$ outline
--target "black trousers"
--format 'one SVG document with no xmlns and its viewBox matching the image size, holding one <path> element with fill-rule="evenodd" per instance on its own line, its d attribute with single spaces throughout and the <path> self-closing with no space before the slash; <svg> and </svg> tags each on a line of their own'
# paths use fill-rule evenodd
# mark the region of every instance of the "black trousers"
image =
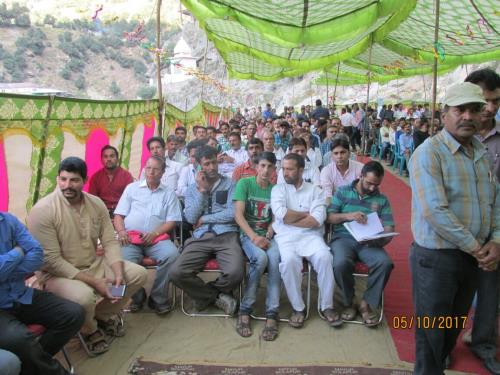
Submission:
<svg viewBox="0 0 500 375">
<path fill-rule="evenodd" d="M 32 304 L 27 305 L 17 304 L 12 308 L 0 310 L 0 348 L 16 354 L 22 362 L 21 375 L 59 375 L 68 373 L 53 356 L 78 332 L 84 322 L 85 312 L 80 305 L 47 292 L 34 289 Z M 38 341 L 27 328 L 27 324 L 40 324 L 47 328 Z"/>
<path fill-rule="evenodd" d="M 413 285 L 413 299 L 415 310 L 414 320 L 416 349 L 415 375 L 444 375 L 444 360 L 452 352 L 460 332 L 464 325 L 478 282 L 479 269 L 476 259 L 472 256 L 462 251 L 455 249 L 428 249 L 413 243 L 410 249 L 410 263 Z"/>
</svg>

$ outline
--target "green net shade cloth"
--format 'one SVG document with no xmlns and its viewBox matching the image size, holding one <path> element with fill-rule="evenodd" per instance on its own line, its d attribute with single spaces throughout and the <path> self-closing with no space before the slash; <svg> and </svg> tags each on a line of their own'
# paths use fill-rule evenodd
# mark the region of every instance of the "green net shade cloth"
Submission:
<svg viewBox="0 0 500 375">
<path fill-rule="evenodd" d="M 434 0 L 406 1 L 381 0 L 377 1 L 263 0 L 246 1 L 228 0 L 182 0 L 183 4 L 193 13 L 227 64 L 229 73 L 233 78 L 271 80 L 301 75 L 311 71 L 320 70 L 336 74 L 337 63 L 342 61 L 339 77 L 343 84 L 367 83 L 367 69 L 373 72 L 372 80 L 383 83 L 393 79 L 431 72 L 434 55 Z M 439 72 L 448 71 L 461 64 L 486 62 L 500 58 L 500 18 L 497 4 L 492 0 L 441 0 L 440 17 L 439 64 Z M 372 40 L 372 66 L 369 66 L 368 52 Z M 366 70 L 353 72 L 351 68 Z"/>
</svg>

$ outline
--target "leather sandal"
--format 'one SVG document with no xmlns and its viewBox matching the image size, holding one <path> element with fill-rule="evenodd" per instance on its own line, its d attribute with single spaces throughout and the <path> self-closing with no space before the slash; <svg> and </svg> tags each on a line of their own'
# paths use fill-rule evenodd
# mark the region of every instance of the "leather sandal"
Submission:
<svg viewBox="0 0 500 375">
<path fill-rule="evenodd" d="M 305 316 L 305 310 L 301 311 L 296 311 L 294 310 L 291 315 L 288 322 L 289 325 L 295 328 L 302 328 L 304 324 Z"/>
<path fill-rule="evenodd" d="M 110 346 L 107 339 L 105 334 L 99 327 L 96 331 L 88 335 L 81 334 L 82 340 L 88 351 L 92 355 L 98 355 L 103 353 L 109 350 Z"/>
<path fill-rule="evenodd" d="M 111 318 L 106 321 L 101 320 L 97 320 L 98 326 L 108 335 L 114 337 L 123 337 L 125 334 L 125 328 L 120 319 L 119 319 L 115 317 Z"/>
<path fill-rule="evenodd" d="M 331 327 L 340 327 L 344 322 L 341 318 L 339 313 L 335 310 L 331 308 L 330 308 L 323 310 L 323 314 L 325 318 L 328 322 Z"/>
<path fill-rule="evenodd" d="M 279 331 L 278 326 L 279 328 L 279 321 L 274 319 L 269 319 L 269 317 L 266 321 L 265 326 L 262 332 L 262 336 L 263 340 L 268 341 L 273 341 L 278 337 Z M 270 324 L 268 323 L 273 322 L 275 323 Z"/>
<path fill-rule="evenodd" d="M 246 338 L 251 336 L 253 333 L 251 328 L 250 319 L 250 315 L 246 314 L 242 314 L 238 316 L 236 327 L 236 329 L 237 333 L 242 337 Z"/>
</svg>

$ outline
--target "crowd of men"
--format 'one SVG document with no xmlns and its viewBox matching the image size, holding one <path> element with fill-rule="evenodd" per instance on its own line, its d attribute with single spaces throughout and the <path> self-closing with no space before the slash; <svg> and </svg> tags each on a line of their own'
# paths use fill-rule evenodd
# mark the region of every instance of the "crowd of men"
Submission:
<svg viewBox="0 0 500 375">
<path fill-rule="evenodd" d="M 379 310 L 383 291 L 394 265 L 384 248 L 393 237 L 357 241 L 343 224 L 349 222 L 366 223 L 369 215 L 376 212 L 385 232 L 394 232 L 395 224 L 389 199 L 379 191 L 385 172 L 384 165 L 397 151 L 407 159 L 412 189 L 412 229 L 415 241 L 410 250 L 415 315 L 451 317 L 466 315 L 478 290 L 471 347 L 492 373 L 500 373 L 496 358 L 498 279 L 497 264 L 500 258 L 500 220 L 499 177 L 500 131 L 494 117 L 500 104 L 500 77 L 493 71 L 486 69 L 472 73 L 466 81 L 448 89 L 436 126 L 429 127 L 430 112 L 427 105 L 408 108 L 385 106 L 378 112 L 358 105 L 342 109 L 339 118 L 318 99 L 314 111 L 302 106 L 300 114 L 288 108 L 278 117 L 268 104 L 264 111 L 237 113 L 228 123 L 221 121 L 218 128 L 194 126 L 190 142 L 185 127 L 178 127 L 167 138 L 153 137 L 146 142 L 150 154 L 137 181 L 119 165 L 119 152 L 110 144 L 101 149 L 102 169 L 90 177 L 89 193 L 82 191 L 88 177 L 85 161 L 69 156 L 59 166 L 56 190 L 38 201 L 29 212 L 26 229 L 12 214 L 0 212 L 0 367 L 5 374 L 23 373 L 64 374 L 68 372 L 52 357 L 78 331 L 87 351 L 96 355 L 109 351 L 111 337 L 120 337 L 127 333 L 119 314 L 127 305 L 131 312 L 142 311 L 144 304 L 161 316 L 173 310 L 170 282 L 184 291 L 193 300 L 193 310 L 201 312 L 214 305 L 230 316 L 237 315 L 236 333 L 245 338 L 253 334 L 251 319 L 261 277 L 267 271 L 265 310 L 266 321 L 261 336 L 271 342 L 279 336 L 280 289 L 282 281 L 292 309 L 288 324 L 301 329 L 307 314 L 301 288 L 304 261 L 308 262 L 317 275 L 320 313 L 331 328 L 360 317 L 367 328 L 379 324 Z M 442 374 L 462 326 L 442 330 L 416 327 L 416 374 Z M 369 270 L 367 287 L 359 302 L 355 303 L 353 274 L 356 261 L 364 262 Z M 141 263 L 146 256 L 157 263 L 155 279 L 149 293 L 144 289 L 147 274 Z M 198 276 L 212 257 L 218 261 L 220 276 L 208 283 Z M 355 153 L 368 153 L 372 145 L 380 149 L 381 162 L 373 160 L 364 164 L 350 158 Z M 37 342 L 25 326 L 34 323 L 47 327 Z M 35 272 L 43 290 L 28 288 L 23 281 Z M 240 303 L 232 293 L 244 280 L 244 290 Z M 336 285 L 341 289 L 342 303 L 335 305 L 333 296 Z M 173 238 L 181 227 L 184 234 L 179 248 Z M 126 285 L 121 296 L 112 291 Z"/>
</svg>

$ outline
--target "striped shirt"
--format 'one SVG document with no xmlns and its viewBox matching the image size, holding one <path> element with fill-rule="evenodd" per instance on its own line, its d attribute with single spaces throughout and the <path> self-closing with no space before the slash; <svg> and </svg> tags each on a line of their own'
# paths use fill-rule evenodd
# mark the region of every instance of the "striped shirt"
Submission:
<svg viewBox="0 0 500 375">
<path fill-rule="evenodd" d="M 351 184 L 342 186 L 337 189 L 331 200 L 331 202 L 327 209 L 327 213 L 349 213 L 359 211 L 368 214 L 373 212 L 377 213 L 384 227 L 394 226 L 394 221 L 390 204 L 386 196 L 378 192 L 371 195 L 360 196 L 356 188 L 359 179 L 355 179 Z M 336 224 L 333 229 L 335 235 L 341 234 L 351 236 L 346 228 L 341 224 Z"/>
<path fill-rule="evenodd" d="M 473 154 L 469 155 L 462 145 L 454 139 L 444 128 L 439 134 L 427 140 L 416 149 L 410 161 L 410 182 L 413 194 L 412 199 L 412 231 L 416 242 L 421 246 L 432 249 L 459 249 L 466 252 L 471 252 L 478 246 L 484 244 L 489 237 L 500 244 L 500 199 L 494 199 L 500 195 L 500 188 L 490 171 L 490 167 L 485 148 L 476 138 L 472 138 Z"/>
</svg>

